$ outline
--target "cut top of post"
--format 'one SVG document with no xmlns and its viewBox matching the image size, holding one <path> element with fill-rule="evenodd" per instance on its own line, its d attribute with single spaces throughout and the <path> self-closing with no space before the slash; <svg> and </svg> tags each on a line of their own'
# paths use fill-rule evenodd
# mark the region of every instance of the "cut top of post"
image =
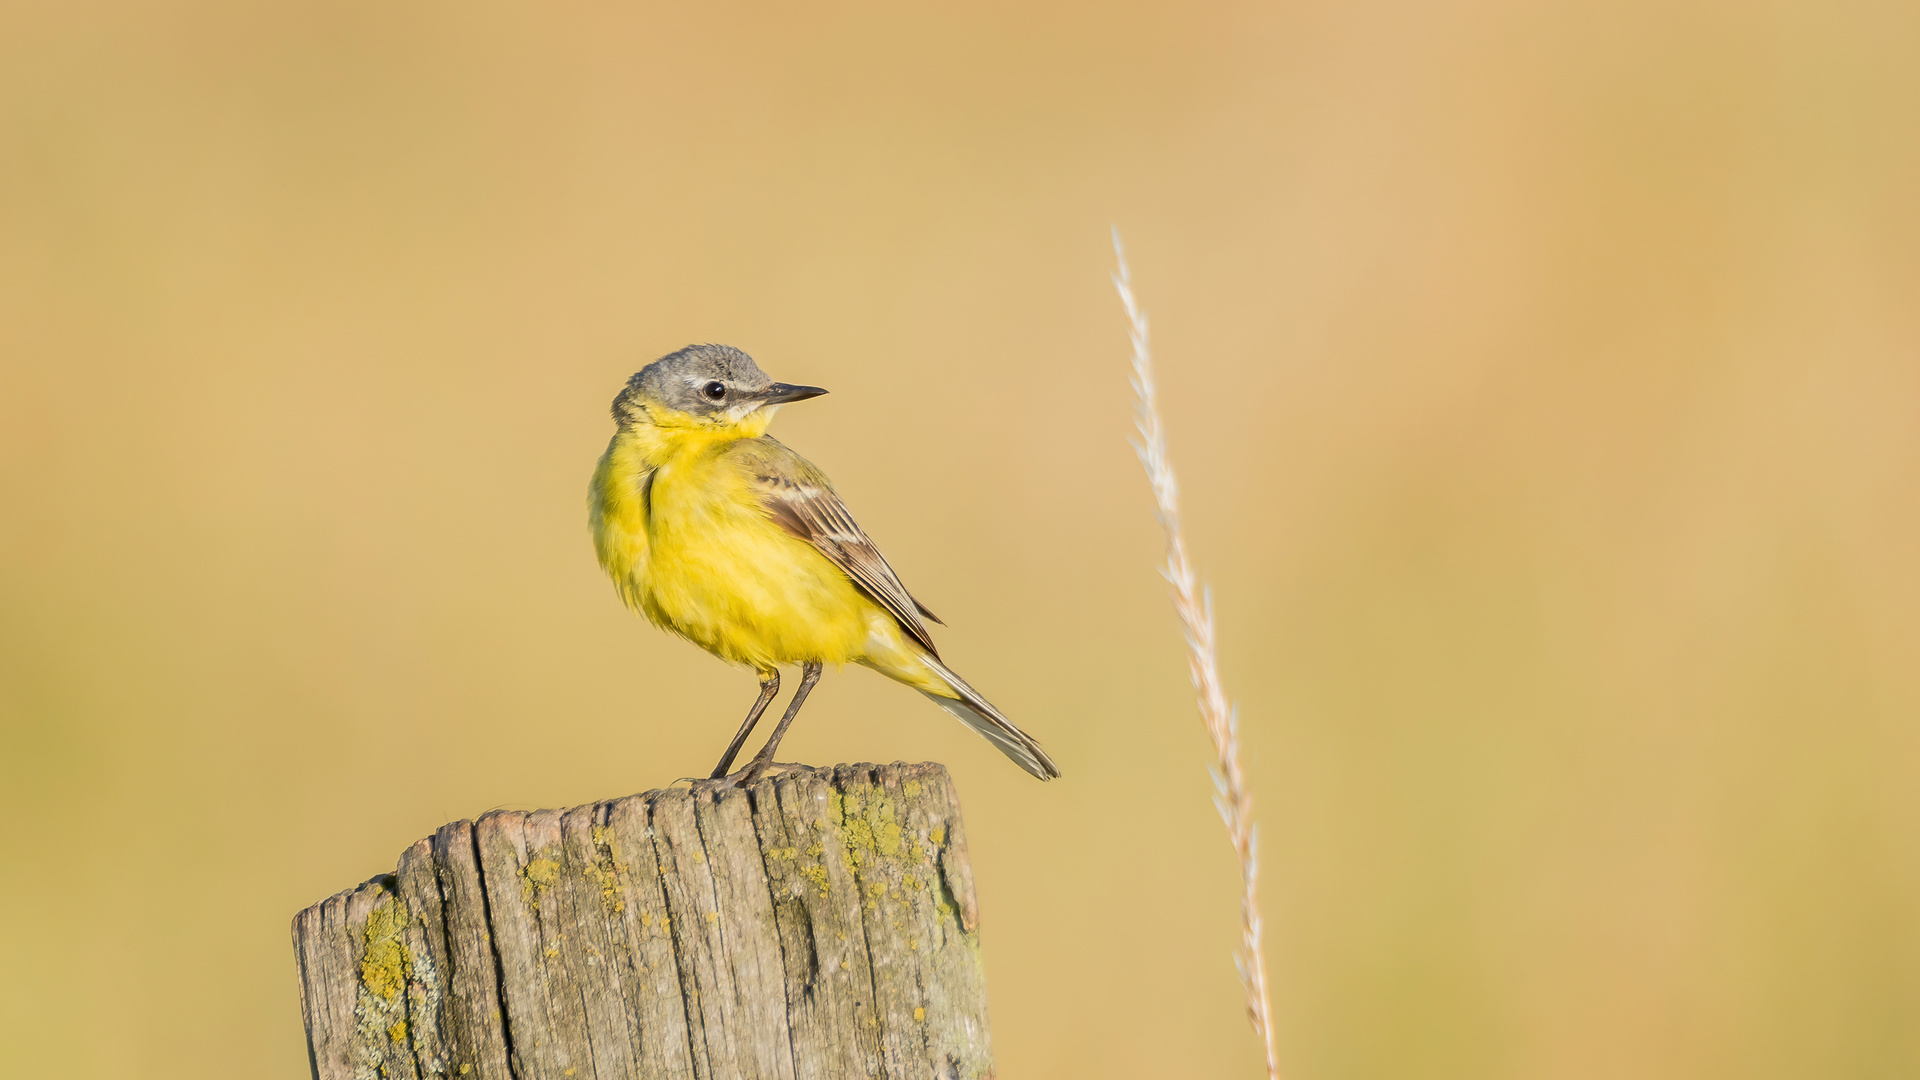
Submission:
<svg viewBox="0 0 1920 1080">
<path fill-rule="evenodd" d="M 292 927 L 315 1080 L 650 1078 L 828 1080 L 856 1077 L 988 1078 L 992 1072 L 974 894 L 957 799 L 943 766 L 895 764 L 791 769 L 740 790 L 706 782 L 563 810 L 501 811 L 447 825 L 402 853 L 397 870 L 304 910 Z"/>
</svg>

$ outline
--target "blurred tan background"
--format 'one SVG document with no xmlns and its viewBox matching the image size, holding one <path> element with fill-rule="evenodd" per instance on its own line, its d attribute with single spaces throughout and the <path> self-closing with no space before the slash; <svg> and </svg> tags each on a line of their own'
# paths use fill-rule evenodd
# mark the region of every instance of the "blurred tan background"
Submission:
<svg viewBox="0 0 1920 1080">
<path fill-rule="evenodd" d="M 944 760 L 967 802 L 1003 1077 L 1255 1076 L 1232 969 L 1236 871 L 1215 818 L 1145 487 L 1129 450 L 1124 320 L 1109 287 L 1108 223 L 1121 226 L 1150 312 L 1194 550 L 1212 584 L 1260 808 L 1281 1056 L 1291 1078 L 1907 1077 L 1920 1070 L 1920 6 L 1895 3 L 1487 3 L 658 5 L 647 3 L 10 3 L 0 10 L 0 1047 L 5 1077 L 304 1077 L 307 1068 L 287 926 L 296 909 L 390 867 L 401 847 L 445 821 L 502 806 L 568 805 L 656 786 L 708 767 L 752 697 L 753 682 L 623 612 L 591 558 L 582 500 L 614 391 L 643 362 L 692 340 L 742 345 L 777 377 L 834 390 L 782 414 L 774 432 L 827 469 L 913 589 L 946 618 L 945 655 L 1056 753 L 1067 778 L 1037 785 L 919 698 L 862 670 L 830 675 L 786 746 L 802 760 Z"/>
</svg>

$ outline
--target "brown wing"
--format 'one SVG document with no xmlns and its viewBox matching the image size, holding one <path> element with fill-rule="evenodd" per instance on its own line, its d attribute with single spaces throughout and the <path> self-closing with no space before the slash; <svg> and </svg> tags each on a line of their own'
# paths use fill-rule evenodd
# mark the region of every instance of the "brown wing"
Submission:
<svg viewBox="0 0 1920 1080">
<path fill-rule="evenodd" d="M 794 537 L 806 541 L 842 571 L 865 593 L 884 607 L 915 640 L 937 658 L 938 652 L 920 615 L 937 622 L 941 621 L 911 596 L 873 542 L 865 535 L 822 473 L 776 440 L 764 438 L 746 441 L 768 445 L 742 449 L 748 451 L 763 508 L 780 527 Z"/>
</svg>

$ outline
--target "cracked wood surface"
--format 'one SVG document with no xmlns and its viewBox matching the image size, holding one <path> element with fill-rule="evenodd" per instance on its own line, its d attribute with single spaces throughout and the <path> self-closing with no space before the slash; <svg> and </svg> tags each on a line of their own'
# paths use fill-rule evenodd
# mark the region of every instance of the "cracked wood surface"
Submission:
<svg viewBox="0 0 1920 1080">
<path fill-rule="evenodd" d="M 792 769 L 737 790 L 706 782 L 563 810 L 499 811 L 448 825 L 403 852 L 395 870 L 296 915 L 292 931 L 315 1080 L 640 1080 L 841 1080 L 858 1077 L 969 1080 L 993 1076 L 975 900 L 957 799 L 943 766 L 895 764 Z"/>
</svg>

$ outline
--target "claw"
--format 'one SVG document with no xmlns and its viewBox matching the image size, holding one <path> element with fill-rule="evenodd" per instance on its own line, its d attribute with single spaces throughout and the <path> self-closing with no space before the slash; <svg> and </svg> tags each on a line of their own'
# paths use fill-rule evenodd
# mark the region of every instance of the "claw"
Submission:
<svg viewBox="0 0 1920 1080">
<path fill-rule="evenodd" d="M 803 763 L 791 762 L 763 762 L 756 759 L 743 768 L 716 780 L 723 786 L 738 788 L 743 788 L 766 776 L 770 770 L 807 769 L 812 767 Z"/>
</svg>

